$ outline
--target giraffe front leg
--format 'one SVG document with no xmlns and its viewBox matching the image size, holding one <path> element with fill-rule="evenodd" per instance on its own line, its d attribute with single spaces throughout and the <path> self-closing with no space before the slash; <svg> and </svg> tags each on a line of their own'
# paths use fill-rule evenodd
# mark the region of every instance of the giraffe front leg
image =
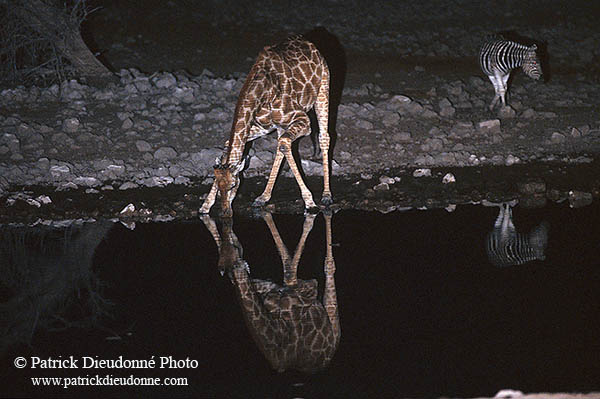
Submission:
<svg viewBox="0 0 600 399">
<path fill-rule="evenodd" d="M 214 203 L 216 198 L 217 192 L 217 183 L 216 178 L 208 194 L 199 210 L 200 215 L 201 214 L 208 214 Z"/>
<path fill-rule="evenodd" d="M 257 207 L 261 207 L 265 205 L 269 201 L 271 197 L 273 188 L 278 175 L 279 171 L 284 155 L 278 148 L 274 161 L 270 174 L 268 178 L 267 184 L 262 194 L 253 201 L 253 206 Z"/>
</svg>

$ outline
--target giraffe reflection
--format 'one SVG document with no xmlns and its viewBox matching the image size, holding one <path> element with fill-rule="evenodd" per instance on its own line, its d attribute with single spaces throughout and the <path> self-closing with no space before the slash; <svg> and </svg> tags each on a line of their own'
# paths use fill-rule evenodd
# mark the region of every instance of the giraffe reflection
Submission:
<svg viewBox="0 0 600 399">
<path fill-rule="evenodd" d="M 263 213 L 263 218 L 269 229 L 281 258 L 284 269 L 284 283 L 279 285 L 267 280 L 251 279 L 249 266 L 242 256 L 243 249 L 232 228 L 232 220 L 228 218 L 222 220 L 222 232 L 220 236 L 214 219 L 206 215 L 201 217 L 217 244 L 219 252 L 218 266 L 221 273 L 227 273 L 235 287 L 245 320 L 254 340 L 273 368 L 280 372 L 293 369 L 308 373 L 314 373 L 326 367 L 331 360 L 339 344 L 341 333 L 334 277 L 335 265 L 332 251 L 331 214 L 325 214 L 326 252 L 324 264 L 325 286 L 322 302 L 318 298 L 318 284 L 316 279 L 302 280 L 297 278 L 297 268 L 308 236 L 313 226 L 315 215 L 305 215 L 303 230 L 293 257 L 289 254 L 270 213 Z"/>
<path fill-rule="evenodd" d="M 483 204 L 487 206 L 499 206 L 499 213 L 495 221 L 493 230 L 487 236 L 486 248 L 489 260 L 494 265 L 499 267 L 519 265 L 535 260 L 545 260 L 545 252 L 547 245 L 548 238 L 549 224 L 545 221 L 536 226 L 527 234 L 517 232 L 512 219 L 512 208 L 517 204 L 517 200 L 512 201 L 499 204 L 487 203 Z"/>
</svg>

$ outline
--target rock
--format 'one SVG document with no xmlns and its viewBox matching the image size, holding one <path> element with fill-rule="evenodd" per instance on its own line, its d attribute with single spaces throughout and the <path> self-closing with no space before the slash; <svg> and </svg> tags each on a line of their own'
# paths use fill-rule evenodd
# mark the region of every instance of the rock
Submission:
<svg viewBox="0 0 600 399">
<path fill-rule="evenodd" d="M 355 122 L 355 126 L 358 128 L 366 130 L 370 130 L 373 129 L 373 124 L 369 121 L 363 119 L 359 119 Z"/>
<path fill-rule="evenodd" d="M 424 168 L 420 169 L 416 169 L 413 173 L 413 177 L 417 178 L 422 177 L 431 177 L 432 175 L 431 170 L 427 168 Z"/>
<path fill-rule="evenodd" d="M 39 196 L 35 198 L 38 202 L 45 205 L 48 204 L 52 203 L 52 201 L 50 197 L 46 195 L 39 195 Z"/>
<path fill-rule="evenodd" d="M 78 177 L 73 180 L 73 182 L 79 186 L 94 187 L 98 186 L 101 184 L 99 180 L 97 178 L 93 177 Z"/>
<path fill-rule="evenodd" d="M 546 193 L 546 186 L 545 182 L 541 181 L 526 181 L 517 183 L 517 188 L 520 193 L 524 195 L 532 195 L 538 193 Z"/>
<path fill-rule="evenodd" d="M 571 208 L 578 208 L 586 206 L 592 204 L 593 198 L 592 193 L 579 191 L 569 191 L 568 200 L 569 198 L 569 204 Z"/>
<path fill-rule="evenodd" d="M 410 132 L 399 132 L 397 133 L 396 133 L 391 137 L 392 141 L 400 143 L 408 143 L 413 142 L 412 137 Z"/>
<path fill-rule="evenodd" d="M 509 154 L 506 159 L 505 161 L 505 165 L 507 166 L 511 166 L 516 163 L 517 163 L 521 162 L 519 158 L 514 156 L 511 154 Z"/>
<path fill-rule="evenodd" d="M 417 115 L 423 112 L 424 111 L 424 107 L 418 102 L 414 101 L 409 103 L 406 108 L 409 113 L 415 115 Z"/>
<path fill-rule="evenodd" d="M 441 139 L 437 138 L 429 138 L 425 140 L 425 142 L 421 147 L 422 151 L 428 152 L 431 151 L 442 151 L 443 149 L 443 142 Z"/>
<path fill-rule="evenodd" d="M 438 114 L 434 111 L 430 109 L 424 109 L 421 113 L 421 117 L 426 118 L 434 118 L 438 117 Z"/>
<path fill-rule="evenodd" d="M 500 118 L 504 119 L 508 119 L 513 118 L 516 116 L 516 111 L 511 106 L 507 105 L 500 108 L 499 113 Z"/>
<path fill-rule="evenodd" d="M 63 121 L 62 126 L 63 130 L 69 133 L 73 133 L 80 129 L 80 122 L 78 118 L 68 118 Z"/>
<path fill-rule="evenodd" d="M 143 180 L 143 185 L 147 187 L 164 187 L 168 185 L 173 183 L 174 179 L 172 177 L 168 176 L 153 176 Z"/>
<path fill-rule="evenodd" d="M 442 179 L 442 183 L 444 184 L 455 183 L 456 181 L 456 180 L 455 176 L 451 173 L 447 173 Z"/>
<path fill-rule="evenodd" d="M 66 165 L 55 165 L 51 167 L 50 166 L 50 171 L 51 175 L 55 178 L 59 178 L 63 175 L 70 173 L 70 168 Z"/>
<path fill-rule="evenodd" d="M 493 120 L 488 120 L 480 122 L 479 121 L 478 128 L 481 130 L 487 132 L 500 132 L 500 120 L 498 119 L 491 119 Z"/>
<path fill-rule="evenodd" d="M 166 72 L 168 73 L 162 73 L 153 79 L 153 81 L 154 85 L 158 88 L 169 88 L 173 86 L 177 83 L 177 81 L 174 75 L 170 73 Z"/>
<path fill-rule="evenodd" d="M 135 211 L 135 206 L 131 203 L 130 203 L 122 209 L 119 213 L 119 215 L 124 216 L 132 216 Z"/>
<path fill-rule="evenodd" d="M 532 119 L 536 117 L 536 113 L 534 109 L 530 108 L 528 108 L 521 113 L 521 118 L 528 119 Z"/>
<path fill-rule="evenodd" d="M 383 175 L 379 177 L 379 179 L 380 183 L 384 183 L 389 185 L 393 184 L 397 183 L 396 182 L 395 178 L 389 177 L 385 175 Z"/>
<path fill-rule="evenodd" d="M 137 140 L 135 143 L 136 147 L 139 152 L 148 152 L 152 150 L 152 146 L 146 141 L 142 140 Z"/>
<path fill-rule="evenodd" d="M 400 120 L 400 116 L 397 112 L 387 111 L 384 115 L 382 119 L 382 122 L 384 126 L 388 127 L 392 126 L 397 125 Z"/>
<path fill-rule="evenodd" d="M 378 191 L 385 191 L 389 190 L 389 186 L 387 183 L 383 183 L 383 182 L 373 187 L 373 190 Z"/>
<path fill-rule="evenodd" d="M 440 110 L 439 115 L 443 117 L 451 117 L 455 114 L 456 110 L 454 107 L 450 106 L 439 109 Z"/>
<path fill-rule="evenodd" d="M 571 130 L 571 137 L 576 138 L 580 138 L 582 135 L 581 131 L 578 129 L 574 127 Z"/>
<path fill-rule="evenodd" d="M 124 120 L 121 127 L 122 129 L 127 130 L 133 127 L 133 120 L 130 118 L 128 118 Z"/>
<path fill-rule="evenodd" d="M 123 165 L 119 165 L 109 164 L 106 169 L 117 176 L 118 176 L 122 175 L 125 171 L 125 167 Z"/>
<path fill-rule="evenodd" d="M 556 144 L 558 144 L 566 142 L 566 136 L 558 132 L 553 132 L 550 139 L 551 143 Z"/>
<path fill-rule="evenodd" d="M 131 182 L 126 182 L 122 184 L 121 184 L 118 189 L 121 190 L 134 189 L 139 187 L 138 184 Z"/>
</svg>

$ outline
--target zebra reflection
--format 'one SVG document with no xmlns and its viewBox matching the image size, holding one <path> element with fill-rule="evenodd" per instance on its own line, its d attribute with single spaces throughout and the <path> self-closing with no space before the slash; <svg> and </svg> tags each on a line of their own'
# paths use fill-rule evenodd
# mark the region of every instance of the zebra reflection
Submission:
<svg viewBox="0 0 600 399">
<path fill-rule="evenodd" d="M 512 207 L 516 205 L 516 201 L 499 204 L 495 204 L 499 207 L 499 214 L 495 221 L 493 230 L 487 235 L 486 246 L 487 254 L 489 259 L 492 264 L 498 267 L 503 267 L 523 264 L 535 260 L 545 260 L 545 253 L 548 238 L 549 224 L 545 221 L 536 226 L 527 234 L 517 232 L 512 219 Z"/>
<path fill-rule="evenodd" d="M 325 222 L 326 247 L 324 264 L 325 284 L 322 300 L 318 299 L 317 279 L 303 280 L 297 278 L 297 269 L 307 237 L 312 229 L 315 215 L 306 214 L 301 236 L 293 256 L 289 254 L 270 213 L 264 212 L 262 216 L 270 231 L 280 256 L 284 269 L 284 281 L 282 285 L 269 281 L 251 278 L 249 265 L 243 258 L 243 248 L 234 232 L 231 218 L 222 219 L 221 234 L 218 230 L 215 222 L 209 215 L 202 215 L 202 220 L 214 239 L 219 251 L 218 267 L 222 274 L 227 273 L 235 288 L 246 323 L 255 342 L 272 367 L 279 372 L 292 369 L 307 373 L 314 373 L 326 367 L 330 362 L 339 344 L 341 333 L 334 277 L 335 265 L 332 250 L 331 227 L 331 214 L 324 214 Z"/>
</svg>

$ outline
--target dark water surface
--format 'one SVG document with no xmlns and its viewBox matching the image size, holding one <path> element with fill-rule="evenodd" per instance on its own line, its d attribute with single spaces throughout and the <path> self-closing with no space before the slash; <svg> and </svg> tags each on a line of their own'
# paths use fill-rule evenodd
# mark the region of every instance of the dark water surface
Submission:
<svg viewBox="0 0 600 399">
<path fill-rule="evenodd" d="M 332 216 L 330 274 L 335 263 L 334 287 L 341 334 L 332 359 L 313 375 L 290 370 L 278 374 L 259 347 L 256 331 L 251 334 L 231 275 L 244 279 L 243 261 L 249 265 L 250 277 L 283 285 L 284 271 L 272 230 L 263 219 L 234 218 L 232 227 L 217 220 L 139 224 L 133 230 L 110 222 L 87 223 L 66 229 L 1 227 L 0 325 L 1 341 L 0 396 L 129 396 L 135 393 L 150 397 L 376 397 L 493 396 L 499 389 L 512 388 L 526 392 L 591 391 L 600 388 L 600 205 L 571 210 L 565 204 L 536 209 L 512 208 L 512 219 L 523 243 L 527 234 L 545 225 L 541 244 L 529 236 L 529 246 L 537 246 L 546 258 L 508 267 L 491 262 L 486 246 L 500 207 L 460 206 L 452 213 L 444 210 L 396 212 L 388 214 L 342 211 Z M 188 378 L 185 387 L 32 387 L 31 377 L 93 377 L 97 376 L 130 377 Z M 318 281 L 318 301 L 326 290 L 327 229 L 324 215 L 318 214 L 308 235 L 298 266 L 298 279 Z M 272 224 L 290 253 L 289 265 L 306 224 L 302 216 L 272 215 Z M 84 357 L 95 359 L 157 360 L 153 368 L 83 368 Z M 78 369 L 30 367 L 34 357 L 78 361 Z M 299 294 L 290 288 L 269 291 L 283 302 L 296 300 Z M 512 245 L 513 263 L 526 259 L 525 244 Z M 207 225 L 218 226 L 222 243 L 221 258 Z M 181 361 L 178 368 L 160 368 L 160 359 L 170 356 Z M 22 370 L 14 367 L 16 357 L 24 357 L 28 363 Z M 294 333 L 278 341 L 289 345 Z"/>
</svg>

